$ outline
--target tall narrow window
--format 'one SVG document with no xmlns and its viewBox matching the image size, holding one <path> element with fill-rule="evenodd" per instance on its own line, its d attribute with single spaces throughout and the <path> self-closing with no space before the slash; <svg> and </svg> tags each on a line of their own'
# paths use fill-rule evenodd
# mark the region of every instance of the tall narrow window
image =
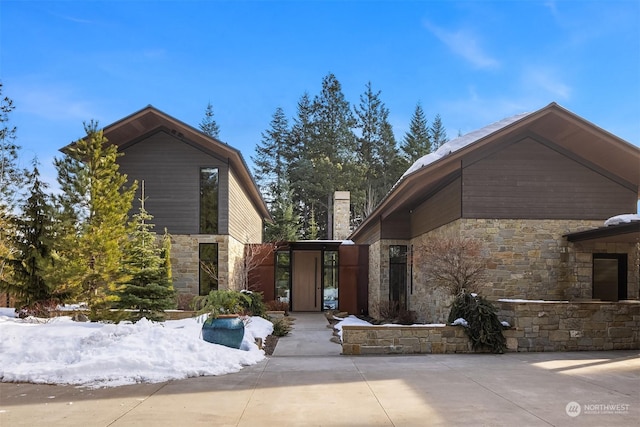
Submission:
<svg viewBox="0 0 640 427">
<path fill-rule="evenodd" d="M 202 234 L 218 234 L 218 168 L 200 168 L 200 228 L 199 232 Z"/>
<path fill-rule="evenodd" d="M 215 243 L 201 243 L 199 246 L 199 295 L 208 295 L 210 291 L 218 289 L 218 245 Z"/>
<path fill-rule="evenodd" d="M 324 251 L 324 276 L 323 281 L 324 285 L 323 300 L 323 309 L 326 310 L 338 309 L 338 299 L 339 295 L 338 280 L 338 251 Z"/>
<path fill-rule="evenodd" d="M 289 303 L 290 299 L 290 260 L 291 256 L 289 251 L 281 251 L 276 253 L 276 299 L 281 302 Z"/>
<path fill-rule="evenodd" d="M 389 251 L 390 262 L 389 275 L 389 301 L 396 302 L 399 310 L 407 310 L 407 245 L 391 245 Z"/>
</svg>

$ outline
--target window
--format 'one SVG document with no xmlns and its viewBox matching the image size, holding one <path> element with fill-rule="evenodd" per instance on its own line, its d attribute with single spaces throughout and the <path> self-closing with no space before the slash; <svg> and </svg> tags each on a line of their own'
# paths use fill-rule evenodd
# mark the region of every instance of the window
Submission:
<svg viewBox="0 0 640 427">
<path fill-rule="evenodd" d="M 281 302 L 289 303 L 290 299 L 289 294 L 290 296 L 290 252 L 281 251 L 276 253 L 276 299 Z"/>
<path fill-rule="evenodd" d="M 339 295 L 338 282 L 338 251 L 324 251 L 323 281 L 324 285 L 323 300 L 323 310 L 329 310 L 338 309 L 338 299 Z"/>
<path fill-rule="evenodd" d="M 617 301 L 621 299 L 627 299 L 627 254 L 593 254 L 593 298 L 605 301 Z"/>
<path fill-rule="evenodd" d="M 200 168 L 200 228 L 199 232 L 202 234 L 218 234 L 218 168 Z"/>
<path fill-rule="evenodd" d="M 398 303 L 398 309 L 403 310 L 407 310 L 407 297 L 406 293 L 407 283 L 407 245 L 391 245 L 389 251 L 390 264 L 389 273 L 389 301 L 396 302 Z"/>
<path fill-rule="evenodd" d="M 218 245 L 215 243 L 201 243 L 199 246 L 199 295 L 208 295 L 210 291 L 218 289 Z"/>
</svg>

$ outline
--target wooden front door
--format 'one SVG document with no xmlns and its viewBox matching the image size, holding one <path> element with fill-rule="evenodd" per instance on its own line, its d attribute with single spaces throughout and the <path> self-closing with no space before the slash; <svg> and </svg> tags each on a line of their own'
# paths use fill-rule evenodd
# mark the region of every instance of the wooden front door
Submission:
<svg viewBox="0 0 640 427">
<path fill-rule="evenodd" d="M 294 251 L 292 263 L 292 311 L 322 311 L 321 285 L 321 280 L 322 264 L 321 251 Z"/>
</svg>

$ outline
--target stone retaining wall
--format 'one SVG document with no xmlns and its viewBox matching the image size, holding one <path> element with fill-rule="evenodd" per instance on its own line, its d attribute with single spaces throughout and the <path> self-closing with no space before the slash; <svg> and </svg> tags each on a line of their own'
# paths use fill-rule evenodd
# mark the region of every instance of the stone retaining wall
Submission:
<svg viewBox="0 0 640 427">
<path fill-rule="evenodd" d="M 498 301 L 493 303 L 498 309 L 498 317 L 509 322 L 512 327 L 503 331 L 507 342 L 507 352 L 577 351 L 586 351 L 640 349 L 640 301 L 606 302 L 562 302 L 556 301 L 540 302 L 530 301 L 526 302 Z M 349 355 L 384 354 L 443 353 L 474 353 L 463 326 L 440 326 L 418 325 L 411 326 L 345 325 L 343 329 L 342 354 Z"/>
<path fill-rule="evenodd" d="M 513 328 L 506 332 L 508 351 L 570 351 L 640 349 L 640 301 L 604 302 L 591 301 L 587 302 L 520 302 L 498 301 L 493 303 L 498 309 L 499 319 L 508 321 Z"/>
<path fill-rule="evenodd" d="M 343 335 L 342 354 L 347 355 L 390 354 L 441 353 L 472 353 L 471 345 L 462 326 L 415 326 L 345 325 L 342 330 Z"/>
</svg>

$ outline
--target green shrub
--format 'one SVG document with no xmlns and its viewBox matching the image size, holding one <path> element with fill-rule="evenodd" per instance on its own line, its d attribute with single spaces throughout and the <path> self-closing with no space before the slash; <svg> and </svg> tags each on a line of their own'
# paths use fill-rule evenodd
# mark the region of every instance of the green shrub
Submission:
<svg viewBox="0 0 640 427">
<path fill-rule="evenodd" d="M 229 290 L 213 290 L 208 295 L 195 297 L 192 302 L 192 308 L 202 314 L 207 313 L 212 317 L 218 317 L 219 315 L 232 314 L 256 316 L 263 316 L 265 312 L 265 305 L 262 300 L 262 294 L 257 292 Z"/>
<path fill-rule="evenodd" d="M 263 300 L 262 294 L 258 292 L 248 291 L 239 291 L 248 298 L 243 299 L 243 302 L 246 314 L 250 315 L 264 317 L 266 310 L 266 306 Z"/>
<path fill-rule="evenodd" d="M 471 341 L 474 350 L 479 349 L 486 348 L 495 353 L 503 353 L 506 349 L 506 340 L 503 334 L 503 326 L 497 316 L 495 307 L 488 301 L 484 298 L 468 292 L 461 292 L 454 300 L 451 311 L 449 315 L 448 323 L 453 323 L 457 318 L 462 318 L 466 320 L 468 324 L 465 330 Z"/>
<path fill-rule="evenodd" d="M 195 297 L 192 303 L 194 309 L 200 314 L 208 313 L 210 317 L 216 318 L 221 315 L 234 314 L 244 314 L 246 308 L 250 303 L 250 297 L 243 293 L 233 290 L 213 290 L 208 295 Z"/>
<path fill-rule="evenodd" d="M 280 337 L 285 336 L 289 334 L 292 328 L 291 323 L 287 318 L 280 318 L 272 321 L 273 325 L 273 330 L 272 335 Z"/>
</svg>

